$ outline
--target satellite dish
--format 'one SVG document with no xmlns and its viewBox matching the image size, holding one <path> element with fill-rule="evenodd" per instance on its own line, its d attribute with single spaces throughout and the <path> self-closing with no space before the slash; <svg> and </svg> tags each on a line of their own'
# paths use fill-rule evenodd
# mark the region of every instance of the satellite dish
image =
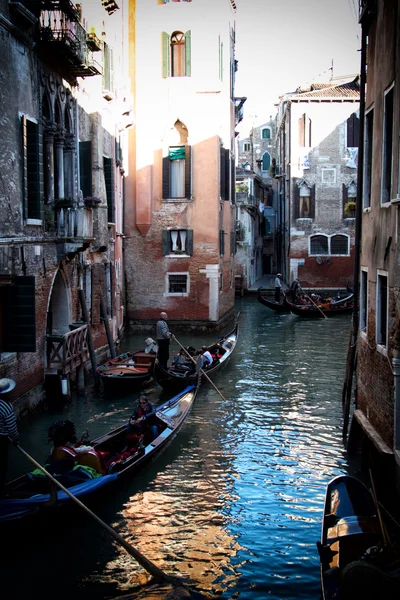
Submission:
<svg viewBox="0 0 400 600">
<path fill-rule="evenodd" d="M 323 259 L 321 257 L 317 257 L 316 260 L 317 264 L 321 265 L 322 263 L 323 265 Z"/>
<path fill-rule="evenodd" d="M 331 257 L 327 257 L 325 262 L 327 263 L 325 264 L 331 264 L 332 260 Z"/>
</svg>

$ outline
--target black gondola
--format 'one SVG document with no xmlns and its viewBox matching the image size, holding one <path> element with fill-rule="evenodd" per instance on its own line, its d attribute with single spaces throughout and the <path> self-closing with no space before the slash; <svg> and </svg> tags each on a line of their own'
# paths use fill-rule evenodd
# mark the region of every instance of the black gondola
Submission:
<svg viewBox="0 0 400 600">
<path fill-rule="evenodd" d="M 163 368 L 156 359 L 154 366 L 154 372 L 155 378 L 163 389 L 171 391 L 176 391 L 196 381 L 197 376 L 195 363 L 189 360 L 186 366 L 172 366 L 167 369 Z M 211 378 L 227 363 L 233 352 L 237 343 L 238 335 L 238 323 L 229 334 L 207 347 L 213 358 L 212 365 L 204 368 L 204 373 Z M 207 378 L 203 378 L 203 382 L 207 380 Z"/>
<path fill-rule="evenodd" d="M 263 305 L 278 313 L 290 313 L 290 309 L 287 304 L 286 300 L 286 296 L 284 294 L 282 303 L 279 303 L 272 299 L 266 296 L 265 291 L 263 292 L 262 288 L 259 288 L 257 292 L 257 300 Z"/>
<path fill-rule="evenodd" d="M 336 316 L 350 314 L 353 312 L 353 301 L 351 297 L 347 303 L 342 301 L 327 303 L 308 305 L 302 305 L 294 304 L 286 300 L 286 302 L 291 313 L 301 317 L 312 318 L 320 318 Z"/>
</svg>

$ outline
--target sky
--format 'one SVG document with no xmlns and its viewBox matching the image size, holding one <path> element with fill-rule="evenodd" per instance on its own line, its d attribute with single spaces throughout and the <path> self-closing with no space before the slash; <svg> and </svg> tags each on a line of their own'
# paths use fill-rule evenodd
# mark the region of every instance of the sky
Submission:
<svg viewBox="0 0 400 600">
<path fill-rule="evenodd" d="M 235 0 L 237 11 L 235 16 L 236 28 L 236 58 L 238 62 L 235 92 L 236 97 L 248 97 L 244 107 L 244 118 L 238 129 L 241 138 L 245 137 L 252 125 L 260 125 L 276 114 L 275 105 L 278 101 L 280 96 L 302 85 L 316 81 L 330 81 L 333 60 L 333 77 L 359 73 L 360 67 L 360 53 L 361 37 L 358 22 L 358 0 Z"/>
</svg>

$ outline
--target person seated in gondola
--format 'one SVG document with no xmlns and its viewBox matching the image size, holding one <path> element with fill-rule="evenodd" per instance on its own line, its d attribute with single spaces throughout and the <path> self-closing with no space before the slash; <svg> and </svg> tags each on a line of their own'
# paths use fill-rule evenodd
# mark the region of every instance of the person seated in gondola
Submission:
<svg viewBox="0 0 400 600">
<path fill-rule="evenodd" d="M 201 347 L 203 348 L 199 351 L 199 355 L 200 354 L 202 359 L 202 363 L 201 367 L 202 369 L 206 369 L 210 367 L 211 366 L 213 362 L 213 358 L 206 345 Z"/>
<path fill-rule="evenodd" d="M 157 423 L 155 407 L 146 397 L 145 395 L 140 395 L 138 407 L 133 413 L 129 420 L 127 434 L 127 438 L 128 440 L 130 435 L 132 440 L 137 436 L 141 436 L 143 437 L 150 436 L 151 440 L 154 440 L 159 434 Z"/>
</svg>

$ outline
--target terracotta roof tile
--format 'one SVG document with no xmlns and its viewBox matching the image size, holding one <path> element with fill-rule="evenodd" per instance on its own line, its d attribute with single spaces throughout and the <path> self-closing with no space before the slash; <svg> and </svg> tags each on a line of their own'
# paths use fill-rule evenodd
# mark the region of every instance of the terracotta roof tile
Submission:
<svg viewBox="0 0 400 600">
<path fill-rule="evenodd" d="M 313 99 L 317 100 L 332 99 L 359 99 L 360 94 L 359 81 L 358 77 L 349 83 L 320 83 L 312 84 L 308 89 L 303 91 L 299 88 L 295 93 L 290 96 L 290 100 Z"/>
</svg>

